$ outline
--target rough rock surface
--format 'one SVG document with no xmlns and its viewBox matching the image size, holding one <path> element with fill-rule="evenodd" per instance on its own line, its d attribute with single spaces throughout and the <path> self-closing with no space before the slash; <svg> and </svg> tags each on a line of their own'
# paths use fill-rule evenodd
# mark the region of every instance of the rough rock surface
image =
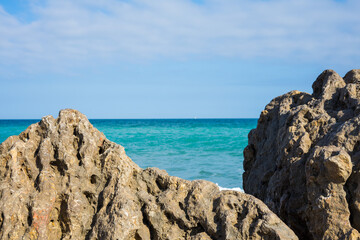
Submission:
<svg viewBox="0 0 360 240">
<path fill-rule="evenodd" d="M 343 78 L 331 70 L 325 70 L 316 80 L 313 84 L 313 95 L 297 91 L 293 91 L 272 100 L 262 112 L 256 129 L 252 130 L 249 135 L 249 143 L 244 152 L 245 159 L 244 164 L 245 171 L 243 178 L 245 192 L 263 200 L 279 217 L 293 229 L 301 239 L 359 239 L 360 219 L 360 70 L 352 70 Z"/>
<path fill-rule="evenodd" d="M 31 125 L 28 129 L 19 135 L 10 137 L 0 145 L 0 239 L 164 239 L 272 239 L 297 239 L 293 232 L 259 200 L 249 195 L 233 191 L 220 191 L 215 184 L 205 181 L 188 181 L 169 176 L 166 172 L 153 168 L 142 170 L 125 155 L 124 148 L 106 139 L 104 135 L 92 126 L 84 115 L 74 110 L 62 110 L 56 120 L 51 116 L 44 117 L 39 123 Z"/>
</svg>

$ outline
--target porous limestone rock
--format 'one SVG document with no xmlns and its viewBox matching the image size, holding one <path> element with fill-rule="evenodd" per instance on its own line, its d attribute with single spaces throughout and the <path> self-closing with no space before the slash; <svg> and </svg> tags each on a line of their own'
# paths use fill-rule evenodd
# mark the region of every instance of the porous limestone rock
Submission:
<svg viewBox="0 0 360 240">
<path fill-rule="evenodd" d="M 256 128 L 249 133 L 249 143 L 244 152 L 244 167 L 245 171 L 243 178 L 245 192 L 263 200 L 279 217 L 293 229 L 300 239 L 360 239 L 360 219 L 360 70 L 352 70 L 343 78 L 331 70 L 325 70 L 316 80 L 313 85 L 313 95 L 297 91 L 293 91 L 272 100 L 261 114 Z"/>
<path fill-rule="evenodd" d="M 215 184 L 205 181 L 189 181 L 170 176 L 166 172 L 155 168 L 141 169 L 126 155 L 123 147 L 106 139 L 104 135 L 92 126 L 84 115 L 74 110 L 62 110 L 56 120 L 51 116 L 45 117 L 38 123 L 32 125 L 18 136 L 10 137 L 0 145 L 0 239 L 7 239 L 125 239 L 167 239 L 171 240 L 184 239 L 297 239 L 293 232 L 259 200 L 249 195 L 233 191 L 220 191 Z M 339 166 L 330 163 L 330 169 L 335 169 Z"/>
</svg>

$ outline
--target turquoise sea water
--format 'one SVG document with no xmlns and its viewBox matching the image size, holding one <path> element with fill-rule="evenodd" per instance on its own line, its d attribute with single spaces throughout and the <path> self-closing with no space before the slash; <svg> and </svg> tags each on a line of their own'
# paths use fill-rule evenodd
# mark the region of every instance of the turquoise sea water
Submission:
<svg viewBox="0 0 360 240">
<path fill-rule="evenodd" d="M 247 144 L 247 136 L 250 130 L 256 127 L 257 119 L 146 119 L 137 120 L 133 119 L 115 120 L 89 120 L 93 125 L 105 134 L 108 139 L 124 146 L 128 156 L 141 167 L 157 167 L 166 170 L 169 174 L 190 180 L 199 179 L 204 179 L 217 183 L 221 186 L 227 188 L 242 187 L 243 159 L 243 150 Z M 0 120 L 0 142 L 2 142 L 8 137 L 12 135 L 17 135 L 23 131 L 31 124 L 40 120 Z"/>
</svg>

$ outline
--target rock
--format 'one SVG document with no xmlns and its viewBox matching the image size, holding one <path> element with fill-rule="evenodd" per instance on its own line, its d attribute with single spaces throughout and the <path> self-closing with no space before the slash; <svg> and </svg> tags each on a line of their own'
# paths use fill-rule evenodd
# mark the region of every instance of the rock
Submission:
<svg viewBox="0 0 360 240">
<path fill-rule="evenodd" d="M 126 155 L 123 147 L 107 140 L 103 134 L 93 127 L 84 115 L 74 110 L 62 110 L 56 120 L 50 116 L 44 117 L 39 123 L 31 125 L 28 129 L 19 135 L 10 137 L 0 145 L 0 239 L 7 239 L 173 239 L 297 239 L 294 233 L 273 213 L 259 200 L 249 195 L 233 191 L 222 191 L 213 183 L 201 180 L 189 181 L 170 176 L 164 171 L 155 168 L 141 169 Z M 335 169 L 337 165 L 331 166 Z"/>
<path fill-rule="evenodd" d="M 345 75 L 344 79 L 346 83 L 360 83 L 360 69 L 355 69 L 350 71 Z"/>
<path fill-rule="evenodd" d="M 266 107 L 259 118 L 257 128 L 251 131 L 249 135 L 249 143 L 244 152 L 244 166 L 245 172 L 243 176 L 245 192 L 251 194 L 262 200 L 286 223 L 293 229 L 300 239 L 359 239 L 360 221 L 360 104 L 360 70 L 352 70 L 343 78 L 331 70 L 326 70 L 314 82 L 312 95 L 297 91 L 293 91 L 272 100 Z"/>
</svg>

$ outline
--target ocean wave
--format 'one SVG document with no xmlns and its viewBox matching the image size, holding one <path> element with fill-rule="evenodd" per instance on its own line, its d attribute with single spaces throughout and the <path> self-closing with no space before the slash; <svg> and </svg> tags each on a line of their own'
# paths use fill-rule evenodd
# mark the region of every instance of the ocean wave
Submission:
<svg viewBox="0 0 360 240">
<path fill-rule="evenodd" d="M 239 187 L 231 188 L 225 188 L 220 186 L 216 183 L 217 186 L 219 187 L 220 191 L 227 190 L 231 190 L 240 192 L 244 193 L 244 190 Z"/>
</svg>

